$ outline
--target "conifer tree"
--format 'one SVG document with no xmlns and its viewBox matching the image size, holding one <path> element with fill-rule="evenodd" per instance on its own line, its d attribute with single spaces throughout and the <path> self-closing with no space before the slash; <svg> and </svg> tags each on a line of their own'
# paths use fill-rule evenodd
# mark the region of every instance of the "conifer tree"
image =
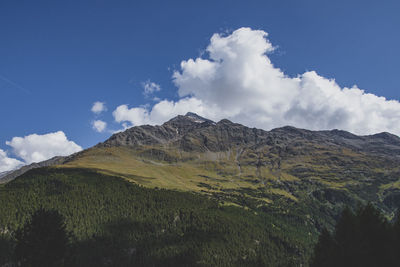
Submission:
<svg viewBox="0 0 400 267">
<path fill-rule="evenodd" d="M 17 244 L 15 250 L 15 255 L 17 262 L 23 266 L 36 267 L 43 267 L 62 266 L 64 257 L 66 253 L 69 238 L 66 230 L 63 216 L 54 210 L 46 210 L 41 208 L 32 215 L 31 219 L 27 221 L 23 228 L 16 232 L 16 236 Z"/>
<path fill-rule="evenodd" d="M 332 266 L 333 260 L 334 245 L 335 245 L 333 238 L 330 233 L 326 228 L 323 228 L 319 237 L 318 242 L 315 247 L 314 252 L 314 257 L 312 260 L 311 267 L 327 266 L 326 267 Z"/>
<path fill-rule="evenodd" d="M 311 266 L 325 267 L 338 266 L 347 267 L 345 266 L 354 267 L 359 266 L 361 267 L 398 266 L 399 257 L 397 252 L 400 239 L 400 223 L 399 218 L 392 227 L 379 211 L 371 203 L 364 207 L 360 208 L 355 215 L 348 207 L 344 209 L 340 218 L 336 225 L 333 237 L 325 228 L 321 233 L 317 244 L 314 249 L 314 255 L 311 262 Z"/>
</svg>

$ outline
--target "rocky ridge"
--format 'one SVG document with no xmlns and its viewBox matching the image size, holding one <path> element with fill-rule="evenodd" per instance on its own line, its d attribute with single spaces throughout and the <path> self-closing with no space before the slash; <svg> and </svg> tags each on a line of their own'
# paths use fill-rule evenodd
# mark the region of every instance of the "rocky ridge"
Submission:
<svg viewBox="0 0 400 267">
<path fill-rule="evenodd" d="M 348 132 L 340 130 L 322 131 L 313 131 L 287 126 L 269 131 L 254 128 L 250 128 L 230 121 L 226 119 L 220 121 L 216 123 L 210 120 L 201 117 L 193 113 L 189 113 L 184 116 L 180 115 L 172 119 L 160 126 L 154 126 L 146 125 L 133 127 L 123 132 L 117 133 L 104 142 L 97 145 L 101 147 L 120 146 L 136 147 L 146 145 L 172 145 L 180 149 L 187 151 L 225 151 L 231 147 L 239 145 L 244 145 L 257 148 L 266 145 L 273 145 L 281 147 L 295 146 L 309 142 L 316 144 L 334 147 L 345 147 L 360 152 L 369 153 L 381 156 L 387 156 L 393 158 L 400 158 L 400 138 L 392 134 L 384 132 L 377 134 L 365 136 L 358 136 Z"/>
</svg>

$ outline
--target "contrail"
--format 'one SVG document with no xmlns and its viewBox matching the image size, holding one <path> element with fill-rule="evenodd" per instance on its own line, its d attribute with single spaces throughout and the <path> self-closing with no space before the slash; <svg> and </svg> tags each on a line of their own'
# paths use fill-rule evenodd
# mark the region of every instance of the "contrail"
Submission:
<svg viewBox="0 0 400 267">
<path fill-rule="evenodd" d="M 0 79 L 14 87 L 27 94 L 31 94 L 31 92 L 23 87 L 14 82 L 0 74 Z"/>
</svg>

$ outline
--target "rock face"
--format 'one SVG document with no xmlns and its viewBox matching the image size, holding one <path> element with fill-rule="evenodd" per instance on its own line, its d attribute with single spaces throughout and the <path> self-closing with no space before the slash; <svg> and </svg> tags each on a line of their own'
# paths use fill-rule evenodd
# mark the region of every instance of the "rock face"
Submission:
<svg viewBox="0 0 400 267">
<path fill-rule="evenodd" d="M 117 133 L 112 136 L 106 141 L 98 146 L 124 146 L 135 147 L 143 145 L 163 145 L 168 143 L 177 141 L 189 133 L 190 133 L 199 129 L 203 129 L 208 126 L 216 124 L 208 119 L 205 119 L 193 113 L 189 113 L 184 116 L 180 115 L 174 118 L 160 126 L 155 126 L 145 125 L 131 128 L 123 132 Z"/>
<path fill-rule="evenodd" d="M 132 147 L 158 145 L 169 145 L 185 151 L 225 151 L 232 147 L 241 146 L 251 147 L 256 149 L 265 146 L 276 146 L 281 148 L 285 148 L 286 152 L 297 150 L 301 147 L 312 144 L 336 148 L 347 148 L 359 152 L 368 153 L 372 155 L 386 156 L 395 159 L 400 158 L 400 138 L 389 133 L 382 133 L 366 136 L 358 136 L 345 131 L 338 130 L 324 131 L 311 131 L 288 126 L 267 131 L 259 129 L 247 127 L 230 121 L 225 119 L 216 123 L 210 120 L 201 117 L 193 113 L 188 113 L 184 116 L 179 115 L 160 126 L 150 126 L 148 125 L 133 127 L 123 132 L 117 133 L 104 142 L 98 145 L 106 147 L 117 146 L 127 146 Z"/>
</svg>

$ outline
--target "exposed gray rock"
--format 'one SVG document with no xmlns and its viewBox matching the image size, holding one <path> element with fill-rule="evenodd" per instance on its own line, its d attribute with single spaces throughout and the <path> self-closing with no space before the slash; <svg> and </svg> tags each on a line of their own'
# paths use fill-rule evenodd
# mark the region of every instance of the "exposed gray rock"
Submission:
<svg viewBox="0 0 400 267">
<path fill-rule="evenodd" d="M 123 132 L 114 134 L 113 136 L 98 146 L 127 146 L 134 147 L 144 145 L 173 145 L 185 151 L 225 151 L 235 146 L 242 145 L 250 147 L 259 147 L 265 145 L 280 147 L 286 149 L 281 153 L 303 153 L 307 152 L 307 147 L 310 143 L 328 146 L 335 148 L 340 147 L 362 152 L 395 158 L 400 156 L 400 138 L 394 135 L 387 133 L 383 133 L 367 136 L 358 136 L 348 132 L 340 130 L 322 131 L 312 131 L 288 126 L 267 131 L 259 129 L 251 128 L 238 124 L 225 119 L 216 123 L 212 121 L 201 117 L 193 113 L 189 113 L 184 116 L 179 115 L 160 126 L 150 126 L 148 125 L 133 127 Z"/>
<path fill-rule="evenodd" d="M 0 182 L 3 176 L 4 177 L 13 171 L 4 171 L 6 172 L 1 172 L 0 175 Z"/>
</svg>

